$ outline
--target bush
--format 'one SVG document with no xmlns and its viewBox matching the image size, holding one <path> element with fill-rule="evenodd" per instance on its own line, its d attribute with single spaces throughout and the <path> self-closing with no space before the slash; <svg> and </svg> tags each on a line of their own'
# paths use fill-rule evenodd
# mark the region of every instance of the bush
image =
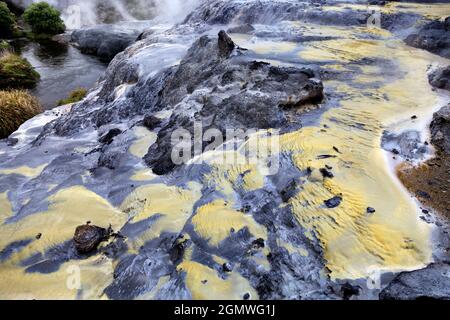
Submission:
<svg viewBox="0 0 450 320">
<path fill-rule="evenodd" d="M 31 28 L 33 33 L 38 34 L 44 34 L 51 35 L 63 33 L 65 31 L 65 27 L 64 23 L 60 17 L 60 12 L 46 2 L 32 3 L 25 11 L 23 15 L 25 21 Z"/>
<path fill-rule="evenodd" d="M 14 90 L 10 91 L 0 91 L 0 139 L 6 138 L 20 127 L 21 124 L 38 114 L 42 112 L 42 108 L 38 100 L 26 91 L 20 90 Z"/>
<path fill-rule="evenodd" d="M 0 36 L 6 37 L 11 35 L 13 31 L 15 22 L 15 17 L 11 11 L 9 9 L 5 2 L 0 1 Z"/>
<path fill-rule="evenodd" d="M 10 49 L 10 46 L 8 42 L 4 40 L 1 40 L 0 38 L 0 51 L 2 51 Z"/>
<path fill-rule="evenodd" d="M 9 89 L 26 88 L 30 88 L 34 87 L 39 80 L 41 76 L 34 69 L 30 63 L 25 59 L 11 52 L 7 51 L 0 52 L 0 89 Z"/>
<path fill-rule="evenodd" d="M 74 90 L 70 93 L 68 98 L 60 100 L 58 103 L 58 106 L 64 105 L 77 102 L 81 100 L 86 96 L 87 92 L 87 90 L 83 88 L 79 88 Z"/>
</svg>

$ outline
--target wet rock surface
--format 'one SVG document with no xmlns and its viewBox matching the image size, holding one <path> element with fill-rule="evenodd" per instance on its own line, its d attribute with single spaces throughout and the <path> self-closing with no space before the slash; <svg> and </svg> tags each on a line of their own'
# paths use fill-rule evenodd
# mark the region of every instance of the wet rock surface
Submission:
<svg viewBox="0 0 450 320">
<path fill-rule="evenodd" d="M 251 176 L 255 171 L 233 167 L 223 171 L 208 163 L 173 164 L 170 158 L 172 132 L 181 127 L 193 133 L 193 123 L 200 122 L 204 129 L 216 128 L 223 137 L 226 128 L 280 129 L 288 135 L 306 125 L 317 124 L 317 118 L 325 112 L 359 96 L 334 92 L 333 86 L 322 85 L 319 75 L 325 74 L 320 66 L 314 65 L 306 58 L 298 59 L 299 52 L 289 55 L 277 47 L 266 54 L 240 47 L 222 29 L 271 41 L 292 41 L 299 46 L 305 46 L 304 41 L 328 41 L 336 38 L 319 35 L 304 35 L 305 30 L 294 32 L 285 20 L 303 20 L 328 26 L 365 26 L 368 12 L 364 9 L 324 10 L 325 2 L 304 3 L 297 1 L 205 1 L 188 16 L 185 23 L 164 31 L 149 29 L 139 35 L 139 41 L 133 43 L 115 56 L 99 84 L 84 101 L 73 105 L 70 110 L 59 109 L 36 118 L 12 137 L 15 142 L 1 141 L 0 166 L 13 173 L 0 174 L 0 197 L 5 194 L 14 214 L 6 216 L 2 228 L 47 214 L 58 217 L 66 213 L 58 205 L 82 199 L 98 210 L 103 226 L 111 222 L 123 236 L 94 250 L 109 231 L 92 225 L 79 226 L 72 242 L 73 230 L 81 221 L 70 221 L 70 235 L 34 254 L 33 247 L 53 238 L 57 232 L 39 229 L 0 248 L 0 262 L 10 263 L 13 255 L 21 254 L 18 271 L 35 276 L 63 272 L 63 263 L 82 263 L 86 271 L 95 281 L 80 289 L 77 297 L 121 299 L 191 299 L 223 293 L 225 298 L 248 299 L 347 299 L 374 298 L 374 293 L 366 288 L 366 279 L 336 281 L 327 267 L 331 244 L 319 238 L 323 233 L 346 224 L 337 220 L 353 202 L 357 202 L 357 224 L 366 234 L 364 221 L 383 215 L 384 204 L 370 201 L 361 203 L 351 194 L 343 196 L 339 182 L 347 171 L 361 178 L 369 174 L 365 167 L 358 169 L 350 156 L 374 140 L 364 141 L 356 148 L 345 139 L 329 141 L 337 125 L 352 133 L 352 139 L 378 129 L 378 120 L 360 105 L 365 123 L 353 113 L 345 127 L 336 118 L 312 130 L 310 135 L 291 136 L 286 144 L 301 145 L 298 151 L 282 150 L 279 173 L 266 177 Z M 410 157 L 423 146 L 420 138 L 415 133 L 402 136 L 392 136 L 398 153 Z M 359 59 L 351 54 L 342 53 L 344 59 L 354 60 L 346 66 L 353 72 L 380 62 L 383 72 L 390 67 L 375 59 Z M 406 14 L 389 16 L 385 21 L 389 27 L 409 25 L 416 15 Z M 325 132 L 326 145 L 308 155 L 308 139 Z M 358 81 L 337 71 L 328 76 L 333 81 Z M 378 36 L 368 32 L 363 35 L 363 48 L 375 42 Z M 431 283 L 441 277 L 433 271 L 427 271 L 431 280 L 423 275 L 423 281 Z M 431 190 L 420 188 L 421 194 L 436 199 Z M 365 85 L 357 82 L 358 93 L 367 94 Z M 99 264 L 108 271 L 93 275 L 89 273 L 100 269 Z M 403 297 L 403 292 L 387 289 L 396 297 Z M 298 164 L 303 156 L 307 162 L 302 170 Z M 220 200 L 223 206 L 207 208 Z M 225 219 L 215 221 L 216 217 L 225 212 Z M 207 217 L 195 221 L 203 210 Z M 313 210 L 320 211 L 320 216 L 308 215 Z M 308 224 L 319 219 L 323 224 Z M 310 198 L 308 192 L 321 194 Z M 89 291 L 97 285 L 100 292 Z"/>
<path fill-rule="evenodd" d="M 118 53 L 123 51 L 127 47 L 135 41 L 142 30 L 131 29 L 108 25 L 104 25 L 102 26 L 98 26 L 90 27 L 73 31 L 70 38 L 70 42 L 82 52 L 82 53 L 94 55 L 105 61 L 111 61 Z"/>
<path fill-rule="evenodd" d="M 410 300 L 433 299 L 450 299 L 450 265 L 446 264 L 432 264 L 427 267 L 420 270 L 409 272 L 402 272 L 384 289 L 380 292 L 380 299 L 385 300 Z"/>
<path fill-rule="evenodd" d="M 448 58 L 450 58 L 450 17 L 448 17 L 443 21 L 434 21 L 430 22 L 422 27 L 419 31 L 408 36 L 405 40 L 408 45 L 418 48 L 424 49 L 441 56 Z"/>
<path fill-rule="evenodd" d="M 146 162 L 157 175 L 167 174 L 177 166 L 171 161 L 172 133 L 178 128 L 185 128 L 193 134 L 195 121 L 200 122 L 205 131 L 211 128 L 218 130 L 226 141 L 226 128 L 243 129 L 258 129 L 279 128 L 288 123 L 284 109 L 299 109 L 306 103 L 319 103 L 323 98 L 323 86 L 320 80 L 314 77 L 314 70 L 306 69 L 276 67 L 264 62 L 252 61 L 245 56 L 245 50 L 237 47 L 225 32 L 221 31 L 218 38 L 201 37 L 190 49 L 178 68 L 166 80 L 164 89 L 160 91 L 157 105 L 172 105 L 177 111 L 159 131 L 157 140 L 144 158 Z M 204 144 L 202 151 L 208 145 Z"/>
<path fill-rule="evenodd" d="M 431 142 L 436 149 L 436 156 L 417 166 L 413 166 L 405 164 L 398 168 L 398 174 L 400 179 L 403 183 L 418 199 L 427 206 L 433 208 L 445 216 L 450 217 L 450 199 L 447 194 L 448 187 L 450 179 L 450 104 L 443 107 L 433 115 L 433 119 L 430 125 L 431 137 Z"/>
<path fill-rule="evenodd" d="M 450 90 L 450 66 L 446 66 L 448 67 L 442 67 L 435 70 L 429 75 L 429 81 L 431 85 L 437 88 L 441 89 Z"/>
<path fill-rule="evenodd" d="M 450 157 L 450 104 L 446 105 L 433 115 L 433 119 L 430 126 L 431 132 L 431 140 L 434 145 L 442 152 Z"/>
</svg>

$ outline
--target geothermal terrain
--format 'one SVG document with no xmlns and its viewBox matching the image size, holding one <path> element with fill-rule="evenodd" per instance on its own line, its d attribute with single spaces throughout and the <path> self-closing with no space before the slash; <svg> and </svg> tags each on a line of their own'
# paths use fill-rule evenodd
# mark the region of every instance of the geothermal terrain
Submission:
<svg viewBox="0 0 450 320">
<path fill-rule="evenodd" d="M 82 21 L 59 38 L 69 47 L 56 67 L 53 58 L 45 60 L 46 72 L 35 92 L 49 109 L 23 124 L 14 134 L 0 142 L 0 299 L 383 299 L 450 298 L 449 220 L 450 216 L 450 3 L 446 1 L 389 1 L 327 0 L 308 1 L 282 0 L 114 1 L 54 1 L 48 1 L 61 9 L 67 26 L 74 18 L 63 8 L 81 3 Z M 221 142 L 210 148 L 211 137 L 203 137 L 195 150 L 188 149 L 189 161 L 173 162 L 174 134 L 180 129 L 195 140 L 199 124 L 204 132 L 212 128 Z M 91 87 L 82 102 L 53 108 L 51 92 L 58 92 L 75 81 Z M 34 66 L 43 61 L 31 43 L 22 50 Z M 228 137 L 227 129 L 253 129 L 246 137 Z M 93 240 L 86 246 L 83 237 Z"/>
</svg>

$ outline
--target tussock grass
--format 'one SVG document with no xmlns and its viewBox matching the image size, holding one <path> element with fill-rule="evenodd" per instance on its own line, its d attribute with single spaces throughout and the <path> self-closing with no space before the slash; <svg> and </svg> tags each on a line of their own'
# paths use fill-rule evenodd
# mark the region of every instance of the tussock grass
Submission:
<svg viewBox="0 0 450 320">
<path fill-rule="evenodd" d="M 40 78 L 39 73 L 35 71 L 32 65 L 25 59 L 9 50 L 4 50 L 0 52 L 0 89 L 17 89 L 30 88 L 34 87 Z"/>
<path fill-rule="evenodd" d="M 64 105 L 77 102 L 81 100 L 86 96 L 87 92 L 87 90 L 83 88 L 79 88 L 74 90 L 69 94 L 68 98 L 60 100 L 58 103 L 58 106 Z"/>
<path fill-rule="evenodd" d="M 21 124 L 43 111 L 39 101 L 33 96 L 26 91 L 22 90 L 12 90 L 8 91 L 0 91 L 0 139 L 7 138 L 12 133 L 18 129 Z"/>
</svg>

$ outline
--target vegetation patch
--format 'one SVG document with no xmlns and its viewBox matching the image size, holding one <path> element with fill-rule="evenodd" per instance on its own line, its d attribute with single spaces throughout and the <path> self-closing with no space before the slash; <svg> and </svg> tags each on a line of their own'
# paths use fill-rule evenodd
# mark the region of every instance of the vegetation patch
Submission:
<svg viewBox="0 0 450 320">
<path fill-rule="evenodd" d="M 9 9 L 5 2 L 0 1 L 0 37 L 8 37 L 12 35 L 14 29 L 15 21 L 15 17 L 14 15 Z"/>
<path fill-rule="evenodd" d="M 59 106 L 74 103 L 80 101 L 86 96 L 87 92 L 87 90 L 83 88 L 80 88 L 73 90 L 66 99 L 59 100 L 58 105 Z"/>
<path fill-rule="evenodd" d="M 42 108 L 38 100 L 26 91 L 22 90 L 13 90 L 9 91 L 0 91 L 0 139 L 6 138 L 15 131 L 25 122 L 31 118 L 42 112 Z"/>
<path fill-rule="evenodd" d="M 40 79 L 39 73 L 35 71 L 33 67 L 26 59 L 19 56 L 9 51 L 4 51 L 0 53 L 0 89 L 7 89 L 30 88 L 34 87 Z"/>
<path fill-rule="evenodd" d="M 32 32 L 36 35 L 53 35 L 63 33 L 65 30 L 65 26 L 60 16 L 60 12 L 49 4 L 45 2 L 38 2 L 30 5 L 25 11 L 23 15 L 24 20 L 31 28 Z"/>
</svg>

